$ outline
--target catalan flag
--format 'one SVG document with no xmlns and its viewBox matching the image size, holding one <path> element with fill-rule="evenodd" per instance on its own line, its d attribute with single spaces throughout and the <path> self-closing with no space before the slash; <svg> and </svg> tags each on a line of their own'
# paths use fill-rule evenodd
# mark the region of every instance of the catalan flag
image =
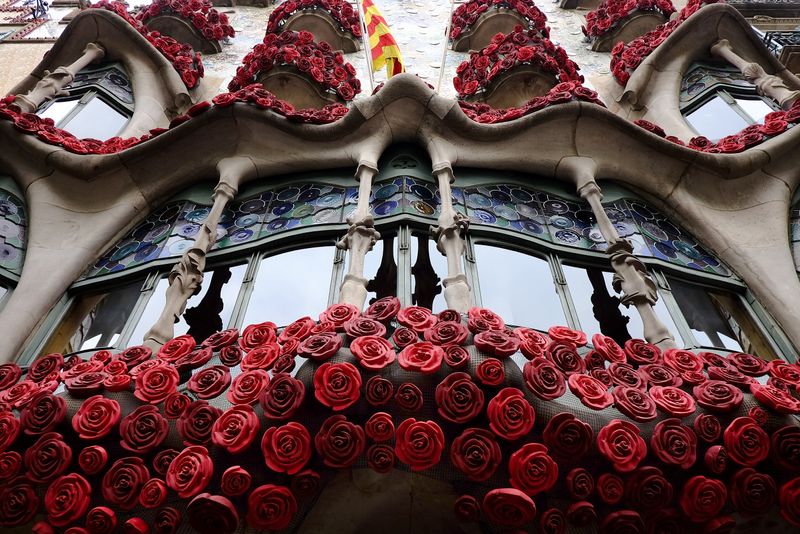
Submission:
<svg viewBox="0 0 800 534">
<path fill-rule="evenodd" d="M 400 50 L 385 20 L 371 0 L 361 0 L 363 9 L 371 53 L 373 71 L 379 71 L 385 66 L 389 78 L 404 71 Z"/>
</svg>

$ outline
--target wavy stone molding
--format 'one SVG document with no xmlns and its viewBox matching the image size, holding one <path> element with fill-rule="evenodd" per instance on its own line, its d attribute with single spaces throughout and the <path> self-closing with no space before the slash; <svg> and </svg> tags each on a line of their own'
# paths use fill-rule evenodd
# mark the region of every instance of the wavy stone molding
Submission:
<svg viewBox="0 0 800 534">
<path fill-rule="evenodd" d="M 497 77 L 484 93 L 480 94 L 478 98 L 468 100 L 474 102 L 482 102 L 499 109 L 520 106 L 534 97 L 546 95 L 550 89 L 557 84 L 557 80 L 551 75 L 543 73 L 538 68 L 531 66 L 520 66 Z"/>
<path fill-rule="evenodd" d="M 457 38 L 452 42 L 452 50 L 459 52 L 467 52 L 471 50 L 480 50 L 489 45 L 493 36 L 498 33 L 508 34 L 513 31 L 514 27 L 520 25 L 527 28 L 528 21 L 516 11 L 503 8 L 488 11 L 478 18 L 478 19 L 472 27 L 466 30 Z"/>
<path fill-rule="evenodd" d="M 596 9 L 602 2 L 602 0 L 561 0 L 559 6 L 560 8 L 565 9 L 576 9 L 578 8 L 590 10 Z"/>
<path fill-rule="evenodd" d="M 214 39 L 209 40 L 203 37 L 192 24 L 181 18 L 173 15 L 159 15 L 146 21 L 145 26 L 152 31 L 157 31 L 164 35 L 170 36 L 180 42 L 191 45 L 193 49 L 204 54 L 215 54 L 221 52 L 222 48 L 218 41 Z"/>
<path fill-rule="evenodd" d="M 621 42 L 627 43 L 665 23 L 668 20 L 660 13 L 636 11 L 630 16 L 620 22 L 614 30 L 597 38 L 592 42 L 591 49 L 598 52 L 609 52 L 617 42 Z"/>
<path fill-rule="evenodd" d="M 291 67 L 275 67 L 258 78 L 258 82 L 277 97 L 290 103 L 298 109 L 313 108 L 318 109 L 332 103 L 345 103 L 343 100 L 330 93 L 321 91 L 319 86 L 311 81 L 308 77 Z"/>
<path fill-rule="evenodd" d="M 304 30 L 313 34 L 317 42 L 326 41 L 336 50 L 340 50 L 345 53 L 352 53 L 362 49 L 359 40 L 347 33 L 341 31 L 337 22 L 329 15 L 321 10 L 316 10 L 312 11 L 299 11 L 288 18 L 280 31 L 291 30 L 299 32 Z"/>
</svg>

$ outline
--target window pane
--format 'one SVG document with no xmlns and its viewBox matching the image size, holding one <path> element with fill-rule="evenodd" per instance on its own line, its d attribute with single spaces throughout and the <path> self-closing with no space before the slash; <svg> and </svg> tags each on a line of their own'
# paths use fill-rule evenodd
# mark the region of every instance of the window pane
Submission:
<svg viewBox="0 0 800 534">
<path fill-rule="evenodd" d="M 686 115 L 686 119 L 689 123 L 697 132 L 713 141 L 715 141 L 727 135 L 735 133 L 749 125 L 746 121 L 718 96 L 717 95 L 694 111 Z"/>
<path fill-rule="evenodd" d="M 755 123 L 763 123 L 764 117 L 770 112 L 775 111 L 768 104 L 761 99 L 755 99 L 735 98 L 737 103 L 752 119 Z"/>
<path fill-rule="evenodd" d="M 74 98 L 73 100 L 59 101 L 54 101 L 45 109 L 38 114 L 44 118 L 51 118 L 58 125 L 77 104 L 79 100 Z"/>
<path fill-rule="evenodd" d="M 266 258 L 261 261 L 244 320 L 243 326 L 270 320 L 280 326 L 286 325 L 303 316 L 315 318 L 327 308 L 333 261 L 335 250 L 333 246 L 325 246 L 298 250 Z"/>
<path fill-rule="evenodd" d="M 191 334 L 199 344 L 212 334 L 228 327 L 233 309 L 241 287 L 247 265 L 221 267 L 205 272 L 200 292 L 189 299 L 184 314 L 174 326 L 175 335 Z M 166 293 L 169 286 L 168 278 L 164 277 L 158 283 L 144 310 L 130 339 L 130 345 L 137 345 L 142 343 L 147 332 L 159 318 L 166 302 Z"/>
<path fill-rule="evenodd" d="M 105 140 L 118 134 L 129 118 L 119 112 L 99 98 L 94 96 L 64 127 L 78 138 L 92 138 L 100 140 Z"/>
<path fill-rule="evenodd" d="M 586 268 L 564 265 L 563 269 L 573 303 L 578 314 L 581 328 L 588 336 L 598 333 L 611 337 L 621 345 L 630 338 L 643 338 L 643 324 L 640 316 L 634 306 L 627 308 L 619 302 L 619 297 L 612 288 L 613 273 L 595 268 Z M 674 337 L 678 346 L 683 346 L 683 341 L 662 299 L 659 299 L 654 307 L 655 313 Z"/>
<path fill-rule="evenodd" d="M 411 270 L 412 304 L 429 308 L 434 312 L 438 312 L 448 308 L 444 298 L 442 281 L 447 275 L 447 260 L 437 249 L 435 242 L 426 235 L 414 234 L 411 239 Z M 419 254 L 421 247 L 423 254 Z"/>
<path fill-rule="evenodd" d="M 510 250 L 486 245 L 475 245 L 476 262 L 479 278 L 482 305 L 499 314 L 508 324 L 526 326 L 544 330 L 554 325 L 567 325 L 560 299 L 556 292 L 549 265 L 545 260 Z"/>
</svg>

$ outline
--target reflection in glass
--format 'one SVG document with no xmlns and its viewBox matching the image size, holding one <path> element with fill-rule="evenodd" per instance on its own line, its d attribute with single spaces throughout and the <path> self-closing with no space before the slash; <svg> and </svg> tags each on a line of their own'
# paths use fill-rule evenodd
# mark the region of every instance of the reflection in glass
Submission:
<svg viewBox="0 0 800 534">
<path fill-rule="evenodd" d="M 751 118 L 755 123 L 763 123 L 765 115 L 774 111 L 764 100 L 759 98 L 753 99 L 747 99 L 739 97 L 740 98 L 735 98 L 736 102 Z"/>
<path fill-rule="evenodd" d="M 545 260 L 510 250 L 488 245 L 475 245 L 476 264 L 478 271 L 482 305 L 499 314 L 510 325 L 520 325 L 544 330 L 554 325 L 567 325 L 560 299 L 556 293 L 549 264 Z"/>
<path fill-rule="evenodd" d="M 315 318 L 327 308 L 333 261 L 335 250 L 333 246 L 323 246 L 297 250 L 265 258 L 260 263 L 244 320 L 243 326 L 271 320 L 279 326 L 286 325 L 303 316 Z"/>
<path fill-rule="evenodd" d="M 44 118 L 51 118 L 58 125 L 75 107 L 78 103 L 79 99 L 76 99 L 69 100 L 54 101 L 44 110 L 39 115 Z"/>
<path fill-rule="evenodd" d="M 713 141 L 715 141 L 725 136 L 738 132 L 749 125 L 742 117 L 718 96 L 714 97 L 695 110 L 685 116 L 690 125 L 700 134 Z"/>
<path fill-rule="evenodd" d="M 104 140 L 114 136 L 120 131 L 129 118 L 122 114 L 99 98 L 95 96 L 63 127 L 78 138 L 90 138 Z"/>
<path fill-rule="evenodd" d="M 412 296 L 412 304 L 429 308 L 434 312 L 438 312 L 448 308 L 443 293 L 442 279 L 447 276 L 447 260 L 437 249 L 435 242 L 426 235 L 413 234 L 411 241 L 411 254 Z"/>
<path fill-rule="evenodd" d="M 612 338 L 621 345 L 630 338 L 643 338 L 643 324 L 634 306 L 626 308 L 622 305 L 612 286 L 613 273 L 595 268 L 585 268 L 563 265 L 563 270 L 580 323 L 581 329 L 590 337 L 597 332 Z M 656 314 L 675 338 L 677 345 L 682 347 L 683 343 L 673 321 L 662 299 L 659 299 L 654 307 Z"/>
<path fill-rule="evenodd" d="M 228 327 L 233 309 L 235 305 L 247 266 L 237 265 L 218 268 L 205 272 L 199 293 L 188 300 L 184 314 L 174 326 L 174 335 L 191 334 L 198 344 L 214 333 Z M 141 344 L 147 331 L 155 324 L 165 306 L 167 289 L 170 284 L 165 276 L 159 281 L 142 314 L 138 321 L 130 340 L 131 345 Z"/>
</svg>

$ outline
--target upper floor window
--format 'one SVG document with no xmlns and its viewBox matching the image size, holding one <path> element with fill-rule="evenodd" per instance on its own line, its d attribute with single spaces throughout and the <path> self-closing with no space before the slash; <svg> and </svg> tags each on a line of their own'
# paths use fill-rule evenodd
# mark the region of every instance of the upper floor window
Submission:
<svg viewBox="0 0 800 534">
<path fill-rule="evenodd" d="M 52 100 L 42 106 L 37 113 L 41 116 L 51 118 L 57 127 L 67 130 L 78 138 L 90 138 L 104 140 L 118 135 L 127 123 L 133 111 L 133 95 L 131 83 L 122 65 L 117 62 L 103 65 L 88 67 L 79 72 L 73 81 L 66 89 L 69 94 Z"/>
<path fill-rule="evenodd" d="M 686 120 L 697 133 L 715 141 L 725 136 L 736 133 L 752 124 L 763 123 L 765 115 L 779 108 L 771 99 L 758 95 L 756 87 L 745 79 L 739 70 L 733 66 L 704 63 L 696 63 L 686 72 L 681 85 L 680 100 L 681 110 Z"/>
</svg>

